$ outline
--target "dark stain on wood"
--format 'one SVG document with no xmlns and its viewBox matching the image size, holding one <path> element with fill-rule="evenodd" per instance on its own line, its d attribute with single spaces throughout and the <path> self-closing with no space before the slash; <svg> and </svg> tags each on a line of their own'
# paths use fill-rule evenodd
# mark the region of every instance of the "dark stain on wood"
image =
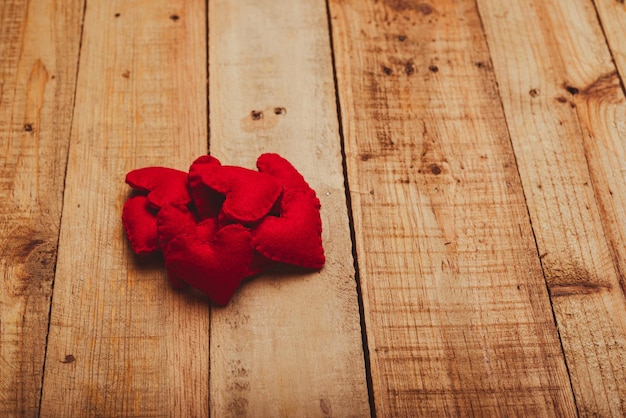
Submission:
<svg viewBox="0 0 626 418">
<path fill-rule="evenodd" d="M 611 290 L 611 287 L 607 285 L 588 283 L 567 283 L 549 287 L 551 297 L 573 296 L 588 295 L 602 292 Z"/>
<path fill-rule="evenodd" d="M 538 90 L 534 88 L 529 91 L 529 95 L 534 98 L 535 96 L 536 98 L 539 94 Z"/>
<path fill-rule="evenodd" d="M 250 115 L 252 119 L 257 121 L 263 119 L 263 113 L 262 111 L 252 110 Z"/>
<path fill-rule="evenodd" d="M 552 297 L 576 296 L 589 295 L 612 290 L 611 284 L 589 271 L 583 266 L 577 264 L 565 263 L 559 263 L 558 259 L 552 260 L 546 254 L 539 255 L 544 269 L 548 283 L 549 292 Z"/>
<path fill-rule="evenodd" d="M 33 131 L 33 127 L 32 124 L 28 123 L 26 124 L 25 124 L 23 128 L 25 132 L 31 132 Z"/>
<path fill-rule="evenodd" d="M 69 354 L 65 356 L 64 360 L 61 361 L 61 363 L 68 364 L 73 363 L 76 359 L 74 355 L 70 354 Z"/>
<path fill-rule="evenodd" d="M 436 73 L 440 70 L 439 69 L 436 65 L 430 65 L 428 68 L 430 72 Z"/>
<path fill-rule="evenodd" d="M 331 404 L 329 400 L 324 398 L 320 398 L 319 402 L 320 408 L 324 416 L 332 416 L 332 409 Z"/>
<path fill-rule="evenodd" d="M 15 267 L 15 274 L 13 278 L 11 293 L 18 296 L 50 295 L 50 284 L 53 279 L 56 260 L 56 240 L 48 238 L 43 234 L 26 227 L 22 227 L 13 231 L 5 242 L 0 248 L 0 252 L 7 258 L 12 260 L 11 262 Z"/>
<path fill-rule="evenodd" d="M 617 71 L 613 71 L 600 76 L 590 84 L 581 90 L 580 89 L 580 94 L 586 98 L 597 98 L 610 99 L 610 102 L 617 103 L 623 100 L 623 97 L 621 91 L 620 80 Z"/>
<path fill-rule="evenodd" d="M 26 259 L 38 246 L 42 245 L 45 241 L 41 239 L 33 239 L 25 242 L 22 246 L 18 248 L 18 250 L 17 254 L 14 254 L 19 258 L 21 258 Z"/>
<path fill-rule="evenodd" d="M 407 11 L 408 10 L 418 12 L 425 16 L 432 14 L 435 11 L 432 5 L 426 2 L 417 1 L 413 0 L 385 0 L 384 3 L 390 8 L 399 12 Z"/>
</svg>

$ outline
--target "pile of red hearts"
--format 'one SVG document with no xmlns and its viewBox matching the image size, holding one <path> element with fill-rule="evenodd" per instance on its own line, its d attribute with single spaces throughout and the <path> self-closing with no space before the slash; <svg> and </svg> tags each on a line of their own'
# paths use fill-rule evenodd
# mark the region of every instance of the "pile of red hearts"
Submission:
<svg viewBox="0 0 626 418">
<path fill-rule="evenodd" d="M 262 154 L 257 161 L 258 172 L 240 167 L 223 165 L 214 157 L 202 156 L 194 161 L 188 173 L 164 167 L 148 167 L 128 172 L 126 182 L 136 191 L 124 204 L 122 220 L 129 241 L 135 253 L 142 255 L 162 252 L 171 284 L 179 289 L 188 285 L 206 294 L 215 304 L 226 305 L 244 279 L 257 275 L 277 263 L 285 263 L 312 269 L 320 269 L 325 262 L 321 236 L 320 201 L 300 173 L 287 160 L 276 154 Z"/>
</svg>

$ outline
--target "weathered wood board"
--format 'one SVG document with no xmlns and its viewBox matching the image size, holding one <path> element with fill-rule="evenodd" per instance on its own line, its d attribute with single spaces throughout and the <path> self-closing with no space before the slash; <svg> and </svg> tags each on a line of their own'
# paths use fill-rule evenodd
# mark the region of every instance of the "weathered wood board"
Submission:
<svg viewBox="0 0 626 418">
<path fill-rule="evenodd" d="M 0 2 L 0 277 L 0 417 L 32 417 L 38 414 L 51 295 L 57 249 L 67 153 L 73 106 L 82 14 L 82 2 L 50 1 L 29 2 L 18 0 Z"/>
<path fill-rule="evenodd" d="M 331 15 L 350 191 L 353 205 L 355 230 L 376 409 L 379 416 L 496 415 L 543 416 L 575 416 L 576 410 L 527 211 L 511 144 L 476 6 L 473 1 L 443 1 L 431 4 L 396 1 L 367 2 L 331 0 Z"/>
<path fill-rule="evenodd" d="M 41 408 L 43 416 L 204 416 L 208 415 L 209 335 L 209 314 L 206 300 L 173 291 L 168 284 L 161 260 L 139 260 L 134 257 L 124 236 L 120 218 L 123 204 L 131 190 L 124 183 L 125 173 L 137 167 L 163 165 L 186 170 L 193 158 L 207 152 L 205 5 L 204 1 L 89 1 L 85 12 L 75 108 L 70 145 L 61 231 Z"/>
<path fill-rule="evenodd" d="M 324 2 L 312 0 L 301 1 L 211 0 L 209 4 L 210 152 L 224 163 L 254 168 L 257 156 L 266 152 L 279 153 L 293 163 L 317 192 L 322 204 L 323 240 L 328 261 L 321 271 L 309 273 L 298 271 L 263 275 L 245 284 L 228 307 L 211 309 L 211 415 L 219 416 L 369 416 L 369 408 L 356 286 L 346 205 L 328 28 Z"/>
<path fill-rule="evenodd" d="M 626 166 L 625 127 L 626 101 L 591 2 L 528 1 L 503 4 L 497 1 L 479 0 L 481 14 L 517 159 L 544 273 L 552 299 L 579 413 L 583 416 L 626 416 L 626 353 L 620 341 L 626 341 L 626 301 L 621 282 L 625 278 L 620 271 L 626 260 L 622 259 L 626 229 L 626 218 L 615 192 L 624 191 Z"/>
</svg>

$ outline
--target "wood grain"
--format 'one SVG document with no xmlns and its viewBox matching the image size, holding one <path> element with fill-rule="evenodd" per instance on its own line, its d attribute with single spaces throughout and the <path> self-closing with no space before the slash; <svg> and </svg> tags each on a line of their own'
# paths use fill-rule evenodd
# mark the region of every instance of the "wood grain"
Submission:
<svg viewBox="0 0 626 418">
<path fill-rule="evenodd" d="M 171 290 L 161 260 L 142 260 L 134 257 L 125 238 L 121 223 L 122 205 L 131 192 L 124 182 L 126 172 L 143 166 L 162 165 L 186 170 L 193 159 L 207 151 L 205 24 L 205 1 L 90 1 L 85 14 L 74 121 L 72 128 L 57 267 L 41 409 L 41 416 L 206 416 L 208 412 L 208 310 L 206 300 Z"/>
<path fill-rule="evenodd" d="M 585 99 L 586 111 L 580 117 L 593 123 L 594 127 L 590 127 L 591 123 L 585 125 L 594 138 L 608 139 L 594 144 L 594 140 L 588 141 L 590 150 L 596 153 L 591 160 L 594 164 L 594 171 L 603 178 L 599 181 L 605 186 L 597 191 L 596 196 L 603 214 L 603 222 L 611 250 L 619 273 L 621 286 L 626 295 L 626 213 L 626 146 L 623 139 L 626 135 L 626 126 L 624 122 L 624 109 L 623 98 L 617 88 L 617 83 L 621 84 L 622 91 L 626 94 L 625 86 L 626 72 L 626 40 L 623 35 L 626 31 L 626 4 L 619 1 L 596 0 L 595 3 L 610 50 L 610 55 L 619 73 L 606 80 L 599 80 L 611 85 L 611 89 L 603 94 L 600 101 L 597 96 L 591 103 Z M 610 70 L 604 74 L 611 74 L 615 67 L 607 64 L 607 51 L 602 48 L 601 57 L 604 63 L 600 71 Z M 611 103 L 616 100 L 605 100 L 616 97 L 618 103 Z M 603 83 L 598 83 L 596 87 L 601 87 Z"/>
<path fill-rule="evenodd" d="M 529 1 L 506 3 L 488 0 L 479 0 L 480 7 L 525 192 L 545 275 L 552 298 L 580 416 L 626 416 L 626 353 L 620 341 L 626 341 L 626 301 L 623 291 L 623 273 L 626 260 L 623 243 L 626 236 L 626 200 L 620 192 L 625 193 L 626 151 L 623 142 L 626 132 L 622 117 L 626 112 L 626 102 L 591 2 Z"/>
<path fill-rule="evenodd" d="M 277 152 L 293 163 L 317 192 L 322 204 L 323 237 L 327 258 L 326 266 L 319 272 L 287 271 L 263 275 L 244 285 L 227 308 L 213 308 L 211 316 L 211 415 L 216 416 L 369 416 L 369 411 L 355 279 L 345 197 L 325 2 L 310 0 L 302 1 L 210 0 L 209 31 L 211 153 L 226 163 L 254 168 L 256 157 L 265 152 Z"/>
<path fill-rule="evenodd" d="M 334 0 L 330 3 L 349 180 L 353 211 L 377 416 L 576 416 L 575 406 L 532 233 L 523 194 L 479 16 L 473 1 L 412 2 L 392 0 L 373 2 Z"/>
<path fill-rule="evenodd" d="M 623 80 L 626 75 L 626 38 L 623 36 L 626 31 L 626 2 L 619 0 L 592 0 L 601 21 L 601 25 L 608 45 L 610 48 L 610 53 L 619 71 Z"/>
<path fill-rule="evenodd" d="M 29 2 L 18 0 L 0 2 L 0 110 L 0 389 L 0 417 L 37 417 L 39 404 L 52 285 L 56 258 L 67 151 L 69 141 L 82 13 L 82 2 L 51 1 Z"/>
</svg>

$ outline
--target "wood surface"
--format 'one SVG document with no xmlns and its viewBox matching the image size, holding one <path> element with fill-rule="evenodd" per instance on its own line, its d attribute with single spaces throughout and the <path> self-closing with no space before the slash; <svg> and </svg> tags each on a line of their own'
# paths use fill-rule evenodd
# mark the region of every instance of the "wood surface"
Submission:
<svg viewBox="0 0 626 418">
<path fill-rule="evenodd" d="M 275 152 L 288 159 L 304 176 L 317 193 L 322 205 L 323 239 L 327 261 L 321 272 L 283 271 L 263 275 L 245 284 L 228 307 L 211 309 L 211 415 L 216 417 L 265 416 L 301 417 L 314 416 L 369 416 L 369 409 L 354 268 L 346 204 L 327 17 L 324 2 L 313 0 L 294 1 L 290 0 L 210 0 L 209 8 L 210 152 L 224 163 L 254 168 L 257 156 L 265 152 Z"/>
<path fill-rule="evenodd" d="M 591 2 L 529 1 L 504 4 L 498 1 L 478 0 L 517 160 L 544 272 L 552 300 L 580 416 L 626 416 L 626 354 L 620 341 L 626 341 L 626 299 L 623 291 L 624 241 L 626 237 L 626 216 L 619 204 L 623 199 L 626 156 L 624 119 L 626 104 L 618 77 Z"/>
<path fill-rule="evenodd" d="M 29 2 L 18 0 L 0 1 L 0 148 L 0 288 L 0 417 L 34 417 L 38 413 L 52 285 L 56 258 L 66 162 L 73 105 L 82 13 L 82 2 L 50 1 Z"/>
<path fill-rule="evenodd" d="M 605 36 L 605 42 L 610 48 L 610 54 L 621 75 L 622 81 L 626 70 L 626 39 L 623 34 L 626 33 L 626 3 L 620 0 L 592 0 L 602 28 L 603 35 Z"/>
<path fill-rule="evenodd" d="M 184 292 L 174 292 L 168 284 L 161 259 L 141 260 L 134 257 L 123 232 L 120 218 L 123 204 L 131 191 L 123 181 L 127 172 L 138 167 L 161 165 L 186 170 L 194 158 L 207 152 L 205 6 L 203 1 L 90 1 L 86 8 L 65 188 L 63 212 L 41 407 L 42 416 L 60 417 L 75 416 L 163 416 L 198 417 L 208 415 L 209 317 L 207 301 Z"/>
<path fill-rule="evenodd" d="M 473 1 L 441 1 L 433 4 L 394 1 L 368 2 L 340 0 L 330 1 L 347 164 L 371 363 L 375 405 L 378 416 L 509 416 L 576 416 L 576 409 L 556 330 L 502 108 L 478 14 Z"/>
<path fill-rule="evenodd" d="M 595 128 L 590 127 L 591 123 L 587 123 L 587 129 L 591 132 L 596 131 L 594 137 L 607 138 L 608 144 L 603 141 L 599 142 L 601 155 L 597 155 L 592 160 L 596 165 L 597 171 L 603 176 L 602 181 L 605 188 L 596 194 L 603 212 L 603 223 L 612 253 L 613 259 L 618 271 L 622 288 L 626 295 L 626 223 L 626 145 L 623 140 L 626 136 L 623 97 L 619 92 L 617 85 L 621 86 L 622 91 L 626 94 L 624 79 L 626 75 L 626 39 L 623 35 L 626 31 L 626 4 L 620 1 L 595 0 L 595 4 L 610 51 L 601 48 L 601 57 L 605 74 L 616 70 L 613 66 L 607 64 L 607 60 L 612 60 L 617 69 L 617 74 L 609 79 L 612 90 L 603 95 L 603 100 L 596 100 L 581 117 L 594 123 Z M 586 100 L 585 105 L 591 104 Z M 593 140 L 589 144 L 594 145 Z"/>
<path fill-rule="evenodd" d="M 0 417 L 317 416 L 429 417 L 440 416 L 626 417 L 626 60 L 626 6 L 622 0 L 525 1 L 469 0 L 88 0 L 2 0 L 0 8 Z M 319 273 L 283 268 L 247 281 L 226 308 L 214 307 L 204 296 L 170 288 L 161 257 L 134 257 L 121 226 L 122 205 L 131 192 L 123 177 L 134 168 L 157 165 L 187 170 L 191 160 L 209 152 L 227 164 L 254 168 L 258 155 L 275 151 L 290 160 L 316 190 L 321 202 L 327 263 Z"/>
</svg>

